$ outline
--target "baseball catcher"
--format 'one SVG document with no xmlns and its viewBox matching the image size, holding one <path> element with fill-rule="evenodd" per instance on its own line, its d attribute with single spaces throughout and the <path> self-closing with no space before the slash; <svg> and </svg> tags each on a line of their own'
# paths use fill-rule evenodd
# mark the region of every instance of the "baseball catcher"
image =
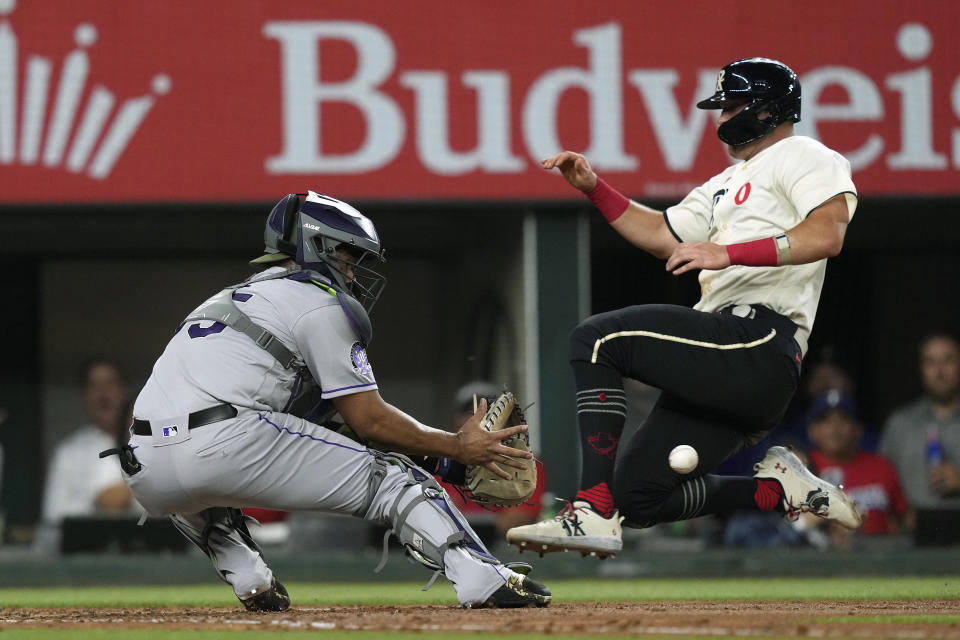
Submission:
<svg viewBox="0 0 960 640">
<path fill-rule="evenodd" d="M 400 453 L 449 459 L 507 481 L 534 465 L 526 448 L 501 444 L 525 439 L 526 426 L 501 422 L 514 408 L 495 402 L 497 417 L 481 428 L 479 411 L 455 434 L 426 426 L 382 400 L 366 350 L 373 333 L 368 313 L 384 288 L 385 278 L 365 265 L 383 261 L 383 251 L 373 222 L 347 203 L 313 192 L 285 196 L 270 212 L 264 229 L 265 252 L 250 264 L 262 271 L 213 295 L 186 317 L 163 352 L 135 403 L 131 442 L 119 452 L 125 480 L 138 500 L 153 516 L 169 516 L 176 527 L 210 557 L 217 571 L 249 611 L 282 611 L 290 606 L 290 598 L 250 536 L 239 507 L 342 513 L 388 527 L 413 559 L 452 581 L 460 604 L 470 607 L 546 606 L 552 598 L 549 589 L 492 556 L 431 474 Z M 335 412 L 364 440 L 383 444 L 385 450 L 368 447 L 321 425 Z M 487 481 L 477 481 L 476 490 L 487 496 Z"/>
</svg>

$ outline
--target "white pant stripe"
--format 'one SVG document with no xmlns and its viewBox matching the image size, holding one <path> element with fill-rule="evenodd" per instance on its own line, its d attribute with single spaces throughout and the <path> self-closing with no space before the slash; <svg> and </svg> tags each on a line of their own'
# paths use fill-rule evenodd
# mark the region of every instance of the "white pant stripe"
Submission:
<svg viewBox="0 0 960 640">
<path fill-rule="evenodd" d="M 609 334 L 597 340 L 594 346 L 591 363 L 596 363 L 600 346 L 606 342 L 620 337 L 648 337 L 700 347 L 722 350 L 728 350 L 752 348 L 767 343 L 777 335 L 775 329 L 771 329 L 770 333 L 764 337 L 749 343 L 720 344 L 695 340 L 643 330 L 623 331 Z"/>
</svg>

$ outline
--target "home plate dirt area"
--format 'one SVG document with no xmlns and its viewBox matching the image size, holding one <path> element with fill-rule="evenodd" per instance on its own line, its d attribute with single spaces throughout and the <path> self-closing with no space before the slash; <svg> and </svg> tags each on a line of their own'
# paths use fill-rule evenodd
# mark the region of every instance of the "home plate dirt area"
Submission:
<svg viewBox="0 0 960 640">
<path fill-rule="evenodd" d="M 145 628 L 209 630 L 340 630 L 493 633 L 579 635 L 723 636 L 903 638 L 960 638 L 960 600 L 922 601 L 679 602 L 577 603 L 556 603 L 545 609 L 495 610 L 463 610 L 453 606 L 431 605 L 381 606 L 295 607 L 284 613 L 254 614 L 235 608 L 0 608 L 0 628 Z M 931 616 L 939 616 L 933 621 L 903 620 L 903 616 Z"/>
</svg>

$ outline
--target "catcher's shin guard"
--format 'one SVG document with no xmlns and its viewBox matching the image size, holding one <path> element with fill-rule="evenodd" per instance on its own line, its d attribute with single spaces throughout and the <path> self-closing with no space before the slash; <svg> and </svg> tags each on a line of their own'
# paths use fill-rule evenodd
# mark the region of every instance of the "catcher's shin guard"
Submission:
<svg viewBox="0 0 960 640">
<path fill-rule="evenodd" d="M 189 539 L 209 557 L 222 580 L 230 584 L 241 601 L 247 601 L 271 589 L 274 582 L 273 573 L 264 562 L 260 548 L 250 535 L 246 525 L 246 518 L 238 508 L 210 508 L 195 514 L 186 515 L 174 514 L 170 518 L 175 527 Z"/>
<path fill-rule="evenodd" d="M 390 467 L 397 467 L 404 475 L 393 480 L 402 484 L 386 510 L 380 512 L 393 527 L 385 533 L 383 556 L 375 571 L 379 572 L 385 566 L 388 556 L 388 542 L 390 535 L 397 536 L 408 556 L 436 572 L 424 588 L 429 588 L 438 576 L 445 573 L 444 553 L 451 548 L 460 548 L 477 560 L 499 566 L 499 561 L 489 552 L 469 525 L 459 513 L 435 479 L 404 456 L 397 454 L 375 453 L 374 460 L 375 468 L 371 478 L 378 485 L 369 492 L 374 496 L 378 494 Z M 368 511 L 365 517 L 371 519 L 372 514 Z"/>
</svg>

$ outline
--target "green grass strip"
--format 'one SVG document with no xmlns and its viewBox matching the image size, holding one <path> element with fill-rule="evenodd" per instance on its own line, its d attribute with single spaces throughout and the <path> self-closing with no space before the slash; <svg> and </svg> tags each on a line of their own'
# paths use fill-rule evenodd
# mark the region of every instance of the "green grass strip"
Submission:
<svg viewBox="0 0 960 640">
<path fill-rule="evenodd" d="M 677 601 L 881 600 L 960 599 L 960 576 L 954 577 L 909 577 L 749 579 L 634 579 L 546 580 L 556 602 Z M 221 583 L 212 582 L 204 585 L 119 587 L 0 589 L 0 607 L 126 607 L 149 606 L 174 607 L 201 606 L 239 606 L 230 588 Z M 450 584 L 438 584 L 427 592 L 421 592 L 421 583 L 293 583 L 287 584 L 295 605 L 310 606 L 326 605 L 457 604 Z"/>
</svg>

